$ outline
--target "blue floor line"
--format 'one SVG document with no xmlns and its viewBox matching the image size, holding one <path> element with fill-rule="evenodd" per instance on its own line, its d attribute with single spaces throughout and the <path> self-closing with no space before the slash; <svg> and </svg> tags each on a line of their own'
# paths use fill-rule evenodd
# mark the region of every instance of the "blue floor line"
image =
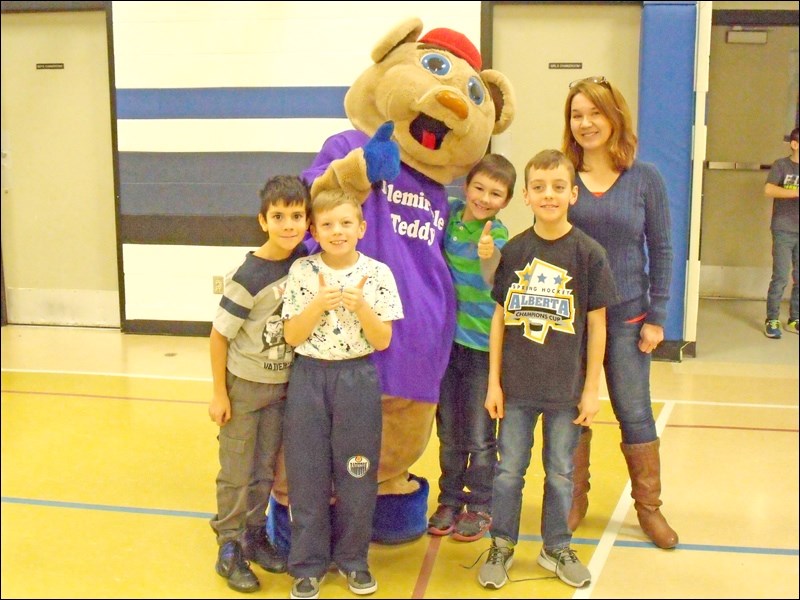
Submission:
<svg viewBox="0 0 800 600">
<path fill-rule="evenodd" d="M 64 508 L 86 510 L 94 510 L 125 513 L 144 514 L 164 516 L 171 516 L 210 519 L 214 514 L 192 511 L 185 511 L 162 509 L 153 509 L 147 508 L 94 504 L 44 500 L 20 498 L 3 496 L 2 503 L 18 504 Z"/>
<path fill-rule="evenodd" d="M 2 503 L 86 510 L 94 510 L 125 513 L 210 519 L 214 514 L 200 512 L 107 505 L 42 500 L 2 496 Z M 675 550 L 748 554 L 799 556 L 800 551 L 796 549 L 773 548 L 694 544 L 680 543 Z M 651 543 L 646 542 L 618 540 L 614 542 L 615 547 L 659 549 Z M 597 545 L 600 540 L 593 538 L 572 537 L 573 544 L 592 545 Z M 538 535 L 520 535 L 518 540 L 542 542 L 542 538 Z"/>
</svg>

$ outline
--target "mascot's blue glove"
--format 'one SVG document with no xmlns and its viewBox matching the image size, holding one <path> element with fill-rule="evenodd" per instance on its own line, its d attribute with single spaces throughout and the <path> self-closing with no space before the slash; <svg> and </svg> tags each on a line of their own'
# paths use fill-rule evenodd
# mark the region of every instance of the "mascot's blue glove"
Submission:
<svg viewBox="0 0 800 600">
<path fill-rule="evenodd" d="M 381 180 L 388 181 L 394 180 L 400 174 L 400 161 L 399 148 L 396 142 L 391 139 L 394 128 L 393 121 L 388 121 L 380 126 L 372 138 L 367 142 L 363 148 L 367 169 L 367 177 L 371 184 Z"/>
</svg>

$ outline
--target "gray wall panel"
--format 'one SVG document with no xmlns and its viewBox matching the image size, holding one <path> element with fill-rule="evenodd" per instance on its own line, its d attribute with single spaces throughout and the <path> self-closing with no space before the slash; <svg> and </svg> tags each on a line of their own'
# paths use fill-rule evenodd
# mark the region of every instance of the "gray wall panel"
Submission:
<svg viewBox="0 0 800 600">
<path fill-rule="evenodd" d="M 253 216 L 258 212 L 258 192 L 268 178 L 280 174 L 300 174 L 313 160 L 315 153 L 246 152 L 226 153 L 169 153 L 121 152 L 119 156 L 120 178 L 120 210 L 122 215 Z"/>
</svg>

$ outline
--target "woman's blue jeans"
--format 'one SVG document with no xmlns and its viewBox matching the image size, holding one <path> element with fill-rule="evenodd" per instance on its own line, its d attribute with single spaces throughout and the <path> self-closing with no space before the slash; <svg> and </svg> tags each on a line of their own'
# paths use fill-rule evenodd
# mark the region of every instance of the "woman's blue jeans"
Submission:
<svg viewBox="0 0 800 600">
<path fill-rule="evenodd" d="M 632 323 L 626 321 L 640 314 L 638 309 L 631 311 L 629 303 L 624 310 L 609 309 L 607 316 L 607 332 L 604 368 L 609 395 L 613 411 L 619 423 L 623 442 L 627 444 L 649 443 L 658 438 L 651 404 L 650 381 L 651 355 L 639 350 L 638 345 L 643 321 Z"/>
<path fill-rule="evenodd" d="M 551 549 L 569 546 L 572 536 L 567 520 L 572 502 L 573 486 L 573 455 L 578 442 L 581 428 L 571 422 L 577 417 L 577 408 L 543 411 L 539 409 L 510 402 L 506 398 L 504 418 L 500 420 L 498 442 L 500 458 L 494 479 L 491 535 L 518 543 L 525 475 L 530 463 L 534 441 L 534 430 L 539 416 L 543 414 L 543 462 L 545 473 L 541 534 L 546 548 Z"/>
</svg>

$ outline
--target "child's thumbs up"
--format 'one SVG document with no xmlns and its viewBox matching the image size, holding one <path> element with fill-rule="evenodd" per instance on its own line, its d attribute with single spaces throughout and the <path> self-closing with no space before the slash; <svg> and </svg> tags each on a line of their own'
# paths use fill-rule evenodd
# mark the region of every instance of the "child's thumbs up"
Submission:
<svg viewBox="0 0 800 600">
<path fill-rule="evenodd" d="M 479 258 L 483 259 L 487 259 L 491 258 L 494 252 L 494 241 L 491 235 L 492 221 L 487 221 L 482 231 L 478 244 L 477 251 Z"/>
</svg>

